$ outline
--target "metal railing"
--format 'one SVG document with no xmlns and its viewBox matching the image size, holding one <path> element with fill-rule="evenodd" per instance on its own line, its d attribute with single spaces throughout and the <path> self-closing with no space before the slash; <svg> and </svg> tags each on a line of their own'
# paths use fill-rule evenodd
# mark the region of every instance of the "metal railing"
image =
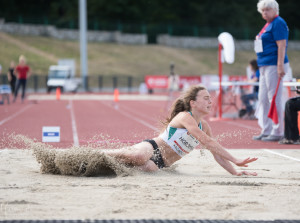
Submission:
<svg viewBox="0 0 300 223">
<path fill-rule="evenodd" d="M 98 92 L 112 92 L 116 88 L 123 92 L 128 92 L 128 93 L 132 92 L 137 91 L 139 86 L 144 80 L 144 76 L 138 77 L 128 76 L 114 75 L 110 76 L 106 75 L 90 75 L 86 77 L 87 89 L 87 91 Z M 30 91 L 35 92 L 47 92 L 47 76 L 41 75 L 33 75 L 28 79 L 26 88 Z M 0 84 L 8 84 L 8 80 L 6 75 L 2 73 L 0 80 Z M 83 89 L 83 86 L 81 86 L 80 91 L 85 91 L 86 89 Z"/>
</svg>

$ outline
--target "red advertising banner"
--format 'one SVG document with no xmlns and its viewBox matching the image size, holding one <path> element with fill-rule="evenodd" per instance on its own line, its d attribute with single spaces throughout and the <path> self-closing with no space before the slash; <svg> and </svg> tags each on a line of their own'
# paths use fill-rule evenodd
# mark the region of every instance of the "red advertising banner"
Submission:
<svg viewBox="0 0 300 223">
<path fill-rule="evenodd" d="M 247 76 L 234 75 L 230 75 L 229 77 L 229 81 L 247 81 Z"/>
<path fill-rule="evenodd" d="M 245 81 L 246 83 L 247 79 L 247 76 L 245 75 L 246 76 L 234 75 L 230 75 L 229 77 L 229 81 L 232 82 L 241 81 Z M 252 87 L 250 86 L 241 86 L 240 88 L 246 89 L 250 89 Z M 229 88 L 231 88 L 230 86 Z"/>
<path fill-rule="evenodd" d="M 166 75 L 149 75 L 145 76 L 145 82 L 147 86 L 148 89 L 159 88 L 167 88 L 168 86 L 168 76 Z"/>
<path fill-rule="evenodd" d="M 180 82 L 179 86 L 181 89 L 185 87 L 186 86 L 196 85 L 201 83 L 201 76 L 180 76 L 180 78 L 179 82 Z"/>
<path fill-rule="evenodd" d="M 168 75 L 146 75 L 145 78 L 145 82 L 147 86 L 148 89 L 161 88 L 168 88 Z M 195 85 L 201 83 L 201 77 L 199 76 L 180 76 L 179 81 L 180 82 L 179 84 L 180 88 L 183 88 L 185 86 Z"/>
</svg>

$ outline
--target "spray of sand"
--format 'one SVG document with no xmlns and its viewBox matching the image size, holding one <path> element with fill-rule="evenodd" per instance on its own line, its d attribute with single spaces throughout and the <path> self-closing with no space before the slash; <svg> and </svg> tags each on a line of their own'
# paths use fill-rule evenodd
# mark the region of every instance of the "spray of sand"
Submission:
<svg viewBox="0 0 300 223">
<path fill-rule="evenodd" d="M 243 141 L 243 137 L 244 137 L 246 131 L 238 130 L 231 132 L 225 132 L 216 136 L 215 139 L 220 143 L 226 145 L 224 146 L 233 145 L 237 142 Z M 234 139 L 232 140 L 227 140 L 229 139 Z"/>
<path fill-rule="evenodd" d="M 40 170 L 42 173 L 81 176 L 107 176 L 109 175 L 126 176 L 134 174 L 134 169 L 128 167 L 102 152 L 100 148 L 95 148 L 96 144 L 83 147 L 74 147 L 66 149 L 57 149 L 50 145 L 44 143 L 38 142 L 23 135 L 10 134 L 6 137 L 5 144 L 5 148 L 23 148 L 32 150 L 34 158 L 41 164 Z"/>
<path fill-rule="evenodd" d="M 4 143 L 6 148 L 23 148 L 32 150 L 35 158 L 41 165 L 40 169 L 41 173 L 80 176 L 110 176 L 108 175 L 124 176 L 133 175 L 136 169 L 130 168 L 104 153 L 102 149 L 118 149 L 129 146 L 132 143 L 126 142 L 122 142 L 107 135 L 100 135 L 95 136 L 88 141 L 87 146 L 82 147 L 73 147 L 66 149 L 58 149 L 48 144 L 42 143 L 22 135 L 12 134 L 4 138 L 8 140 L 2 140 L 2 148 Z M 236 131 L 232 133 L 224 133 L 216 137 L 216 140 L 221 143 L 227 139 L 241 137 L 241 131 Z M 204 146 L 200 151 L 201 155 L 205 157 Z"/>
<path fill-rule="evenodd" d="M 69 149 L 59 151 L 55 154 L 54 165 L 59 169 L 60 173 L 64 175 L 85 176 L 89 176 L 110 175 L 125 176 L 133 174 L 133 170 L 118 162 L 113 158 L 108 156 L 104 153 L 98 150 L 87 147 L 74 147 Z"/>
</svg>

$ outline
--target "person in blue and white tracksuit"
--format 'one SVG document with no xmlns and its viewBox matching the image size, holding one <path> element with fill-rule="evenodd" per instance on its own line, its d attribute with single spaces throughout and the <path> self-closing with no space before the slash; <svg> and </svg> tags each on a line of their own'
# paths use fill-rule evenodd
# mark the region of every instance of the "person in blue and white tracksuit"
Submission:
<svg viewBox="0 0 300 223">
<path fill-rule="evenodd" d="M 259 89 L 257 115 L 258 113 L 258 122 L 262 129 L 260 135 L 252 137 L 254 140 L 271 141 L 278 141 L 282 139 L 284 134 L 284 115 L 282 101 L 282 93 L 283 87 L 281 80 L 280 83 L 276 99 L 276 104 L 278 116 L 278 124 L 274 124 L 271 119 L 268 118 L 268 114 L 271 102 L 276 90 L 278 79 L 282 79 L 287 72 L 289 67 L 289 62 L 287 54 L 287 50 L 289 31 L 288 27 L 284 19 L 279 16 L 279 6 L 276 0 L 260 0 L 257 5 L 258 10 L 261 14 L 263 19 L 267 22 L 256 37 L 254 48 L 257 55 L 257 63 L 259 67 L 260 74 Z"/>
</svg>

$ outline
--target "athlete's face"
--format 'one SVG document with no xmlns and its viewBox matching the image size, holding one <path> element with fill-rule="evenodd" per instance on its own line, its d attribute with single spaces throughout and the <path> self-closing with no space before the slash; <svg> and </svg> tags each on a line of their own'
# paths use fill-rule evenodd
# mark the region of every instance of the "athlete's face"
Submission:
<svg viewBox="0 0 300 223">
<path fill-rule="evenodd" d="M 276 9 L 268 8 L 263 8 L 262 11 L 262 18 L 266 20 L 267 22 L 271 22 L 276 16 L 277 14 L 275 10 Z"/>
<path fill-rule="evenodd" d="M 194 108 L 196 109 L 200 112 L 205 114 L 209 114 L 210 110 L 211 110 L 212 102 L 211 97 L 208 91 L 206 90 L 201 90 L 197 93 L 196 100 L 194 101 L 192 101 Z"/>
</svg>

